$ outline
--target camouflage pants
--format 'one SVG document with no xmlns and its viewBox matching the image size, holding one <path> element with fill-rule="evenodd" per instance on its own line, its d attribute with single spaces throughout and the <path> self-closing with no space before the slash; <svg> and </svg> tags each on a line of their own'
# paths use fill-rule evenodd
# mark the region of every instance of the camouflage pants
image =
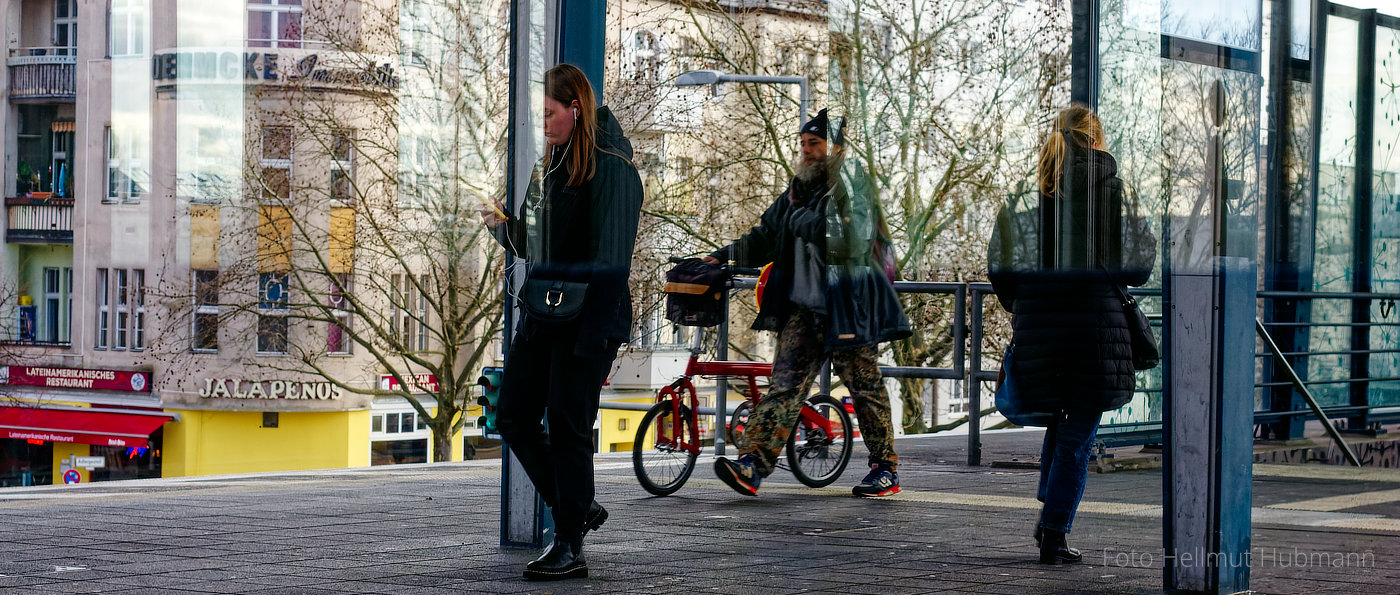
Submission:
<svg viewBox="0 0 1400 595">
<path fill-rule="evenodd" d="M 758 472 L 765 477 L 771 474 L 778 457 L 794 430 L 802 405 L 823 362 L 828 356 L 824 348 L 824 321 L 808 309 L 797 307 L 779 333 L 770 391 L 751 412 L 745 432 L 748 444 L 740 454 L 756 454 Z M 889 466 L 893 470 L 899 459 L 893 448 L 890 401 L 877 362 L 877 345 L 829 353 L 834 370 L 845 384 L 852 397 L 860 431 L 869 452 L 869 463 Z"/>
</svg>

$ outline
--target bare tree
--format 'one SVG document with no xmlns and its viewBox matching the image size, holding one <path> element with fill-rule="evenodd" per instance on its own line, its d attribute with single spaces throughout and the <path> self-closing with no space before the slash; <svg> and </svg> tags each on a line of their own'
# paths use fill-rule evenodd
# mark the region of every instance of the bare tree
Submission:
<svg viewBox="0 0 1400 595">
<path fill-rule="evenodd" d="M 804 2 L 752 4 L 692 1 L 639 3 L 628 16 L 636 25 L 624 30 L 618 97 L 632 99 L 642 115 L 667 106 L 669 96 L 693 91 L 670 88 L 671 77 L 688 68 L 710 67 L 734 73 L 807 76 L 818 106 L 828 106 L 847 118 L 848 149 L 869 169 L 890 226 L 903 279 L 964 281 L 985 279 L 985 242 L 998 204 L 1033 177 L 1035 152 L 1046 123 L 1068 100 L 1068 13 L 1058 4 L 1035 5 L 1005 0 L 958 0 L 954 2 L 845 0 L 841 2 Z M 795 93 L 769 86 L 731 85 L 720 107 L 707 107 L 702 123 L 666 131 L 667 143 L 681 143 L 705 158 L 706 166 L 659 188 L 693 192 L 696 177 L 717 180 L 694 204 L 695 217 L 685 218 L 657 209 L 649 210 L 657 237 L 694 237 L 695 249 L 705 250 L 724 243 L 746 230 L 789 180 L 795 145 Z M 903 297 L 916 336 L 890 347 L 896 364 L 912 366 L 946 366 L 953 349 L 951 298 L 910 295 Z M 638 53 L 625 36 L 641 29 L 668 36 L 672 42 L 659 48 L 677 68 L 648 70 L 625 61 Z M 901 380 L 905 430 L 918 433 L 929 429 L 925 398 L 937 396 L 925 380 Z M 756 339 L 738 332 L 731 341 L 741 352 Z M 736 323 L 752 316 L 752 305 L 743 303 Z M 652 57 L 644 52 L 638 60 L 644 67 Z"/>
<path fill-rule="evenodd" d="M 501 5 L 463 0 L 435 0 L 403 4 L 358 3 L 357 28 L 336 20 L 307 24 L 306 38 L 326 40 L 326 51 L 291 66 L 286 84 L 257 86 L 251 101 L 245 155 L 243 194 L 219 206 L 237 222 L 221 227 L 221 259 L 218 277 L 203 285 L 217 288 L 217 315 L 255 338 L 258 352 L 285 353 L 289 358 L 241 357 L 242 363 L 255 369 L 318 379 L 355 394 L 404 398 L 432 431 L 435 461 L 451 460 L 454 435 L 462 430 L 481 366 L 490 361 L 502 330 L 501 251 L 479 219 L 478 209 L 503 193 L 507 102 L 506 41 Z M 167 304 L 187 316 L 171 318 L 174 326 L 188 329 L 199 304 L 211 301 L 177 282 L 162 289 Z M 188 358 L 188 343 L 164 346 L 163 358 Z M 466 458 L 475 453 L 468 441 Z"/>
</svg>

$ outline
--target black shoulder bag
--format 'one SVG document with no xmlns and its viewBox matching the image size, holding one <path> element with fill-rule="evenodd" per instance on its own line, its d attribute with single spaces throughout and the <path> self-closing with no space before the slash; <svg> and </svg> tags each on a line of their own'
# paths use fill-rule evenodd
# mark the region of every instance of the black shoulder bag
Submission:
<svg viewBox="0 0 1400 595">
<path fill-rule="evenodd" d="M 542 322 L 569 322 L 578 316 L 585 302 L 589 283 L 585 282 L 528 278 L 520 294 L 520 301 L 531 316 Z"/>
<path fill-rule="evenodd" d="M 1152 369 L 1158 366 L 1160 361 L 1160 352 L 1149 321 L 1138 305 L 1135 299 L 1131 296 L 1116 282 L 1098 259 L 1096 254 L 1096 263 L 1120 298 L 1121 307 L 1127 323 L 1131 341 L 1132 362 L 1134 369 L 1139 371 Z"/>
</svg>

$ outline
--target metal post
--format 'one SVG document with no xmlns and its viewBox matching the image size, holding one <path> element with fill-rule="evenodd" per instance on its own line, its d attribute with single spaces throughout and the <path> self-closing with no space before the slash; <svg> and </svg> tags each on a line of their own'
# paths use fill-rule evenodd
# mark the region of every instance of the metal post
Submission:
<svg viewBox="0 0 1400 595">
<path fill-rule="evenodd" d="M 513 0 L 511 4 L 511 34 L 510 43 L 511 61 L 509 87 L 509 126 L 507 134 L 507 210 L 518 213 L 523 202 L 532 166 L 538 155 L 534 139 L 537 124 L 530 118 L 532 97 L 531 86 L 531 30 L 543 28 L 544 23 L 533 22 L 532 0 Z M 552 523 L 531 482 L 507 445 L 503 445 L 501 480 L 500 519 L 500 542 L 502 546 L 529 547 L 542 545 L 547 531 Z M 508 356 L 518 316 L 512 294 L 524 281 L 513 273 L 514 256 L 508 253 L 506 257 L 506 274 L 503 280 L 503 349 Z"/>
<path fill-rule="evenodd" d="M 1211 144 L 1206 149 L 1214 173 L 1205 181 L 1210 201 L 1198 216 L 1177 217 L 1182 231 L 1171 231 L 1170 241 L 1179 251 L 1168 274 L 1170 312 L 1165 315 L 1169 379 L 1164 400 L 1164 580 L 1167 591 L 1233 593 L 1248 590 L 1252 487 L 1253 407 L 1255 337 L 1253 326 L 1257 289 L 1253 245 L 1225 242 L 1230 227 L 1256 228 L 1252 211 L 1240 212 L 1227 203 L 1225 171 L 1225 85 L 1218 79 L 1210 91 L 1210 103 L 1200 106 L 1212 116 Z M 1214 247 L 1208 257 L 1191 254 L 1191 236 L 1210 239 Z"/>
<path fill-rule="evenodd" d="M 1098 28 L 1099 24 L 1099 0 L 1071 0 L 1072 23 L 1070 52 L 1071 56 L 1071 101 L 1084 104 L 1097 111 L 1099 68 Z"/>
<path fill-rule="evenodd" d="M 1356 293 L 1371 293 L 1373 204 L 1374 185 L 1373 174 L 1376 80 L 1376 41 L 1377 13 L 1375 8 L 1361 12 L 1359 36 L 1356 111 L 1356 135 L 1353 216 L 1353 242 L 1352 291 Z M 1371 299 L 1352 300 L 1351 365 L 1350 405 L 1369 409 L 1369 368 L 1371 337 Z M 1348 418 L 1347 429 L 1355 431 L 1365 431 L 1368 425 L 1367 409 L 1363 409 Z"/>
<path fill-rule="evenodd" d="M 724 431 L 727 426 L 728 411 L 727 404 L 727 376 L 716 376 L 716 405 L 714 450 L 717 457 L 725 455 Z M 726 289 L 723 293 L 722 316 L 721 323 L 718 328 L 716 353 L 718 361 L 727 361 L 728 357 L 727 343 L 730 308 L 730 291 Z"/>
<path fill-rule="evenodd" d="M 968 387 L 969 410 L 967 456 L 968 466 L 979 466 L 981 457 L 980 428 L 981 390 L 982 355 L 983 309 L 983 298 L 985 294 L 980 289 L 975 289 L 971 292 L 972 298 L 971 343 L 970 365 L 967 377 Z"/>
</svg>

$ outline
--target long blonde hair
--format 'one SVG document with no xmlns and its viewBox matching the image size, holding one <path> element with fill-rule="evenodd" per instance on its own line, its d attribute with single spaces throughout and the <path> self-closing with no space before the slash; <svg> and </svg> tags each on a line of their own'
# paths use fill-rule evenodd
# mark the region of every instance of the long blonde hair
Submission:
<svg viewBox="0 0 1400 595">
<path fill-rule="evenodd" d="M 545 95 L 568 107 L 576 100 L 579 104 L 578 118 L 575 123 L 565 159 L 565 164 L 568 175 L 566 186 L 576 187 L 593 178 L 596 172 L 596 162 L 594 154 L 598 129 L 596 99 L 592 88 L 585 74 L 578 67 L 568 64 L 558 64 L 546 72 L 544 77 Z M 554 150 L 545 151 L 544 170 L 549 172 Z"/>
<path fill-rule="evenodd" d="M 1061 111 L 1055 119 L 1055 128 L 1049 135 L 1039 154 L 1038 183 L 1040 191 L 1049 196 L 1055 196 L 1063 170 L 1066 151 L 1065 136 L 1073 136 L 1076 143 L 1086 147 L 1103 146 L 1105 139 L 1101 124 L 1095 112 L 1085 105 L 1076 103 Z"/>
</svg>

